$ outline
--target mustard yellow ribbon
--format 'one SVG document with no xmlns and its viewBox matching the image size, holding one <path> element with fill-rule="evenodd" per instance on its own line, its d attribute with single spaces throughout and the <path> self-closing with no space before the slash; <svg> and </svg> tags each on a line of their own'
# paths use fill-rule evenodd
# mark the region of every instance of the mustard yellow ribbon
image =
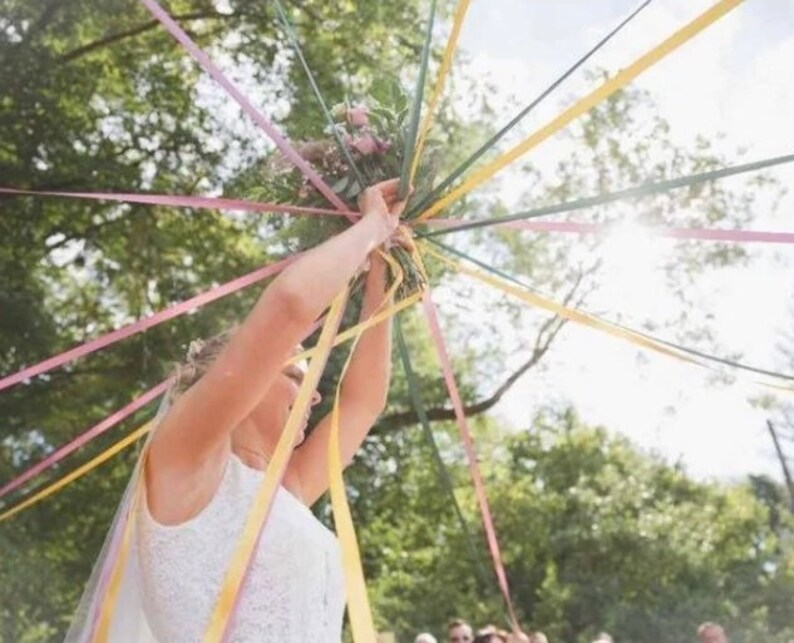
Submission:
<svg viewBox="0 0 794 643">
<path fill-rule="evenodd" d="M 418 217 L 419 221 L 432 217 L 485 181 L 502 169 L 616 92 L 624 87 L 643 72 L 699 33 L 740 4 L 743 0 L 721 0 L 671 36 L 611 78 L 519 144 L 473 173 L 466 181 L 439 200 Z"/>
<path fill-rule="evenodd" d="M 549 311 L 561 317 L 606 333 L 614 337 L 620 338 L 640 347 L 657 352 L 687 363 L 714 370 L 711 365 L 684 352 L 660 343 L 633 331 L 621 327 L 577 309 L 568 307 L 482 272 L 471 269 L 425 245 L 425 251 L 457 271 L 480 281 L 518 298 L 532 305 Z M 779 390 L 794 392 L 792 387 L 751 379 L 756 383 Z"/>
<path fill-rule="evenodd" d="M 348 291 L 347 286 L 333 301 L 308 370 L 302 382 L 286 424 L 275 449 L 262 482 L 257 492 L 236 548 L 232 556 L 226 575 L 203 638 L 203 643 L 221 643 L 230 620 L 251 558 L 291 455 L 304 416 L 320 378 L 333 343 L 347 300 Z"/>
<path fill-rule="evenodd" d="M 106 592 L 101 598 L 102 602 L 98 622 L 91 639 L 92 643 L 110 643 L 110 631 L 126 566 L 129 556 L 135 524 L 135 519 L 144 489 L 144 470 L 148 447 L 148 442 L 139 461 L 139 474 L 136 481 L 133 493 L 124 521 L 123 530 L 115 560 L 105 562 L 112 565 Z"/>
<path fill-rule="evenodd" d="M 422 152 L 431 123 L 435 109 L 443 91 L 445 81 L 451 66 L 462 26 L 470 4 L 470 0 L 459 0 L 456 7 L 451 31 L 447 42 L 430 101 L 424 115 L 417 140 L 409 176 L 409 184 L 413 184 L 414 179 L 421 157 Z"/>
<path fill-rule="evenodd" d="M 355 529 L 345 490 L 340 443 L 340 398 L 343 381 L 354 354 L 357 343 L 369 325 L 360 323 L 353 341 L 353 345 L 340 374 L 335 393 L 331 419 L 331 427 L 328 445 L 328 460 L 329 488 L 334 520 L 341 547 L 350 626 L 354 643 L 377 643 L 377 636 L 367 591 Z M 392 300 L 403 280 L 403 272 L 399 264 L 387 253 L 379 253 L 390 266 L 396 277 L 378 310 Z M 367 322 L 375 319 L 373 315 Z"/>
<path fill-rule="evenodd" d="M 676 351 L 622 328 L 613 326 L 606 322 L 574 308 L 570 308 L 513 285 L 500 279 L 476 270 L 470 269 L 458 262 L 447 257 L 426 245 L 425 250 L 431 255 L 459 272 L 496 288 L 501 291 L 514 296 L 534 306 L 545 309 L 563 318 L 601 330 L 609 334 L 651 350 L 657 351 L 672 357 L 680 358 L 693 363 L 698 363 L 694 359 L 681 355 Z"/>
<path fill-rule="evenodd" d="M 378 324 L 404 309 L 409 307 L 418 301 L 421 297 L 421 293 L 415 293 L 390 307 L 378 313 L 369 319 L 353 326 L 338 334 L 333 342 L 333 348 L 352 339 L 362 332 Z M 302 352 L 290 358 L 288 363 L 293 364 L 313 357 L 316 353 L 318 347 L 313 347 Z"/>
<path fill-rule="evenodd" d="M 150 430 L 152 422 L 148 422 L 91 460 L 72 472 L 64 476 L 50 485 L 6 511 L 0 514 L 0 522 L 10 518 L 20 512 L 48 497 L 74 481 L 85 475 L 124 449 L 132 445 Z"/>
</svg>

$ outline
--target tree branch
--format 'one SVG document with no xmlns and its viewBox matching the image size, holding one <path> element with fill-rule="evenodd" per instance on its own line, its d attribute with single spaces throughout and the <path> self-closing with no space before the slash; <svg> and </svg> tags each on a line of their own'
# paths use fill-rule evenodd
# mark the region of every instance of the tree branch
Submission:
<svg viewBox="0 0 794 643">
<path fill-rule="evenodd" d="M 154 19 L 127 30 L 110 34 L 100 39 L 74 49 L 62 55 L 57 61 L 62 64 L 70 62 L 94 51 L 128 38 L 134 37 L 158 27 L 160 22 Z M 173 16 L 174 20 L 181 22 L 187 22 L 205 19 L 226 19 L 239 17 L 241 13 L 221 13 L 213 10 L 209 11 L 204 10 Z"/>
<path fill-rule="evenodd" d="M 500 401 L 504 395 L 521 377 L 538 363 L 546 354 L 555 339 L 568 320 L 555 315 L 545 321 L 538 332 L 531 355 L 519 368 L 508 376 L 504 381 L 490 396 L 472 404 L 464 405 L 464 412 L 467 417 L 478 415 L 487 411 Z M 373 429 L 372 434 L 377 435 L 392 431 L 401 429 L 407 426 L 417 424 L 419 420 L 415 410 L 392 413 L 383 417 Z M 434 407 L 426 410 L 426 414 L 429 421 L 451 420 L 455 418 L 454 410 L 446 407 Z M 567 306 L 573 299 L 582 282 L 583 274 L 579 273 L 572 287 L 563 299 L 563 303 Z"/>
<path fill-rule="evenodd" d="M 776 430 L 771 420 L 767 420 L 767 427 L 773 442 L 776 452 L 784 477 L 789 496 L 789 509 L 794 515 L 794 479 L 788 466 L 788 461 L 780 444 Z"/>
</svg>

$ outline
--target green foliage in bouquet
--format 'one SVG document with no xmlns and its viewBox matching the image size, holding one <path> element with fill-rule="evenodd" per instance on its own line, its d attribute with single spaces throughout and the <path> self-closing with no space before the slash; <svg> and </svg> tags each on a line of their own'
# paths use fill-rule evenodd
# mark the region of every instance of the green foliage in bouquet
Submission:
<svg viewBox="0 0 794 643">
<path fill-rule="evenodd" d="M 385 80 L 376 85 L 365 101 L 346 101 L 328 109 L 329 123 L 325 130 L 326 138 L 296 143 L 295 148 L 351 210 L 357 210 L 357 198 L 366 187 L 399 176 L 403 162 L 406 138 L 409 134 L 409 100 L 399 84 L 393 80 Z M 314 207 L 328 207 L 326 200 L 300 172 L 278 152 L 273 152 L 263 166 L 261 186 L 249 192 L 249 198 Z M 422 199 L 431 192 L 440 163 L 439 146 L 431 140 L 427 142 L 410 200 Z M 404 282 L 400 289 L 401 298 L 423 286 L 424 279 L 411 253 L 401 246 L 394 246 L 389 250 L 404 271 Z M 330 217 L 322 217 L 327 237 L 338 232 L 344 224 L 340 221 L 326 222 Z"/>
</svg>

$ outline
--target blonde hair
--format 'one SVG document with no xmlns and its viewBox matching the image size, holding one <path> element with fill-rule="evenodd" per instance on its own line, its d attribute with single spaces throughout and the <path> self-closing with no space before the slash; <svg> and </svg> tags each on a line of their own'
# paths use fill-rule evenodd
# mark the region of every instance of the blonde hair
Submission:
<svg viewBox="0 0 794 643">
<path fill-rule="evenodd" d="M 231 328 L 208 339 L 194 339 L 189 344 L 184 361 L 175 365 L 172 374 L 172 382 L 169 395 L 169 401 L 172 402 L 194 385 L 209 369 L 226 346 L 230 338 L 237 331 L 237 324 Z M 294 356 L 302 353 L 305 349 L 302 343 L 298 343 L 293 350 Z M 305 361 L 301 360 L 297 365 L 305 371 Z"/>
<path fill-rule="evenodd" d="M 228 342 L 235 329 L 233 328 L 225 331 L 208 339 L 194 339 L 189 344 L 186 355 L 185 360 L 174 367 L 170 395 L 172 401 L 185 392 L 199 380 L 207 371 L 217 358 Z"/>
</svg>

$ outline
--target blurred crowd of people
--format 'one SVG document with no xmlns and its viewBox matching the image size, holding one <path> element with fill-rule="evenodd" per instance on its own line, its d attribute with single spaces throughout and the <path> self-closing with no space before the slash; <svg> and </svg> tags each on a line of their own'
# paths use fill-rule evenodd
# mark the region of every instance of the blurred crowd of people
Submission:
<svg viewBox="0 0 794 643">
<path fill-rule="evenodd" d="M 526 633 L 504 631 L 493 625 L 489 625 L 476 631 L 469 623 L 461 619 L 455 619 L 448 624 L 445 643 L 550 643 L 549 639 L 543 632 L 537 631 Z M 696 630 L 696 643 L 730 643 L 723 627 L 713 622 L 704 622 Z M 414 643 L 438 643 L 436 637 L 429 633 L 422 633 L 416 636 Z M 610 634 L 603 632 L 596 636 L 591 643 L 616 643 Z"/>
</svg>

